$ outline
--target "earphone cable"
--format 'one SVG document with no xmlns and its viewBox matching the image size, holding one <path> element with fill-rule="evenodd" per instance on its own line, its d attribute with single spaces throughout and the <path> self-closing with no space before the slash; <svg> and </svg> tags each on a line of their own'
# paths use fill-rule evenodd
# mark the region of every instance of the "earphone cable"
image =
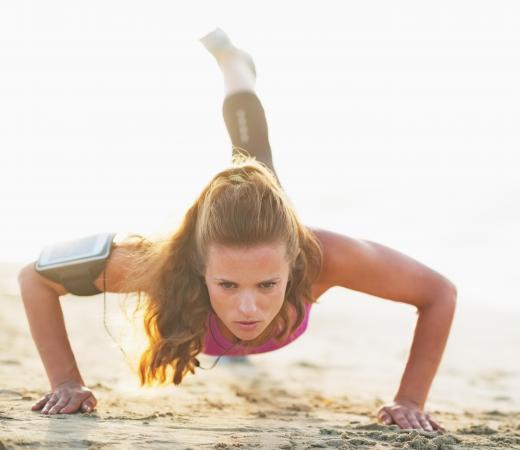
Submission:
<svg viewBox="0 0 520 450">
<path fill-rule="evenodd" d="M 107 271 L 103 270 L 103 296 L 104 300 L 103 305 L 103 321 L 105 329 L 109 335 L 116 344 L 123 354 L 127 363 L 133 372 L 136 373 L 137 369 L 131 361 L 127 354 L 124 350 L 121 345 L 114 337 L 110 331 L 107 325 L 106 318 L 106 272 Z M 204 370 L 209 370 L 214 368 L 221 358 L 243 341 L 239 340 L 230 347 L 226 349 L 224 353 L 220 354 L 210 367 L 205 367 L 201 366 L 199 360 L 195 357 L 196 365 L 197 367 Z M 211 320 L 209 326 L 212 335 L 216 342 L 216 340 L 211 325 Z"/>
<path fill-rule="evenodd" d="M 103 295 L 104 299 L 103 306 L 104 304 L 103 311 L 103 321 L 105 329 L 112 339 L 117 345 L 125 357 L 127 363 L 133 372 L 136 373 L 136 368 L 130 360 L 128 356 L 118 341 L 114 337 L 109 330 L 107 325 L 106 318 L 106 272 L 107 271 L 103 270 Z"/>
</svg>

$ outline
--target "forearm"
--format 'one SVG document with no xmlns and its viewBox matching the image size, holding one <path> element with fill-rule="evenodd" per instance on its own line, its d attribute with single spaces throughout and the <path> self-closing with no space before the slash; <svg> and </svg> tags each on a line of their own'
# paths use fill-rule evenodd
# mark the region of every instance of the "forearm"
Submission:
<svg viewBox="0 0 520 450">
<path fill-rule="evenodd" d="M 83 380 L 77 366 L 66 331 L 63 315 L 58 295 L 50 288 L 44 285 L 28 273 L 19 278 L 20 289 L 32 336 L 46 371 L 52 389 L 59 384 L 67 380 L 74 380 L 84 384 Z"/>
<path fill-rule="evenodd" d="M 455 298 L 445 296 L 437 299 L 428 306 L 418 310 L 418 319 L 408 361 L 402 377 L 399 389 L 394 399 L 396 401 L 413 401 L 423 410 L 434 377 L 441 360 L 442 355 L 447 342 L 455 310 Z"/>
</svg>

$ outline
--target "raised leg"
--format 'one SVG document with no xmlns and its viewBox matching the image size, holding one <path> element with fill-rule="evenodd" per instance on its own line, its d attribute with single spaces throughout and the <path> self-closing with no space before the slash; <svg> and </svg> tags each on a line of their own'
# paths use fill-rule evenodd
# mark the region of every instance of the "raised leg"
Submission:
<svg viewBox="0 0 520 450">
<path fill-rule="evenodd" d="M 236 150 L 235 146 L 244 149 L 251 155 L 271 169 L 280 184 L 274 167 L 268 135 L 268 128 L 264 109 L 255 92 L 256 74 L 256 69 L 250 55 L 232 44 L 226 34 L 221 29 L 216 29 L 200 40 L 215 58 L 223 74 L 225 96 L 222 110 L 224 119 L 233 147 L 233 154 Z"/>
</svg>

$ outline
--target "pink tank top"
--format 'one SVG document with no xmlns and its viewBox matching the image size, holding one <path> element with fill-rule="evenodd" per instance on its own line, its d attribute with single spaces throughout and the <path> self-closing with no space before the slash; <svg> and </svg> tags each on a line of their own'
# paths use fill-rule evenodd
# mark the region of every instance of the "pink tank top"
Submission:
<svg viewBox="0 0 520 450">
<path fill-rule="evenodd" d="M 221 333 L 216 320 L 215 314 L 212 310 L 207 319 L 208 331 L 205 337 L 202 353 L 209 355 L 219 356 L 225 352 L 226 356 L 230 355 L 241 356 L 249 354 L 253 354 L 269 352 L 285 346 L 294 341 L 306 330 L 312 304 L 304 303 L 305 311 L 305 315 L 303 320 L 299 327 L 283 341 L 279 342 L 272 338 L 262 345 L 255 347 L 245 348 L 238 344 L 228 352 L 225 351 L 234 345 L 233 343 L 227 340 Z"/>
</svg>

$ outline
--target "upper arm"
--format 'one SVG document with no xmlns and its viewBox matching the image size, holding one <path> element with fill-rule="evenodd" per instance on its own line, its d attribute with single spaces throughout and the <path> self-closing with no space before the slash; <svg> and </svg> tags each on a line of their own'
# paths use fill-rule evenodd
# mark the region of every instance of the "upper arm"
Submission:
<svg viewBox="0 0 520 450">
<path fill-rule="evenodd" d="M 106 292 L 126 292 L 123 287 L 122 282 L 126 276 L 128 270 L 132 261 L 133 257 L 137 255 L 139 251 L 139 247 L 133 242 L 124 242 L 115 244 L 107 260 L 104 271 L 106 278 Z M 51 289 L 59 296 L 69 293 L 62 284 L 53 281 L 44 276 L 36 271 L 34 267 L 35 261 L 23 267 L 18 276 L 19 283 L 26 282 L 35 282 L 46 286 Z M 102 270 L 93 283 L 101 292 L 105 291 L 104 286 L 104 274 Z"/>
<path fill-rule="evenodd" d="M 60 284 L 53 281 L 45 277 L 36 271 L 34 266 L 36 261 L 33 261 L 22 268 L 18 274 L 18 282 L 20 286 L 24 283 L 29 283 L 32 285 L 43 285 L 55 292 L 58 296 L 65 295 L 67 292 L 65 288 Z"/>
<path fill-rule="evenodd" d="M 105 291 L 104 285 L 106 282 L 106 292 L 126 292 L 122 285 L 122 281 L 124 280 L 132 262 L 134 255 L 137 256 L 139 250 L 137 246 L 130 242 L 123 242 L 125 243 L 116 244 L 111 252 L 106 264 L 104 272 L 102 271 L 96 279 L 94 283 L 97 288 L 101 291 Z M 106 278 L 104 281 L 104 275 Z"/>
<path fill-rule="evenodd" d="M 323 252 L 323 265 L 320 277 L 329 287 L 340 286 L 387 299 L 410 304 L 420 307 L 425 306 L 440 296 L 447 295 L 456 296 L 456 288 L 449 280 L 439 273 L 408 256 L 395 250 L 372 241 L 353 238 L 337 233 L 321 229 L 314 231 L 322 246 Z"/>
</svg>

